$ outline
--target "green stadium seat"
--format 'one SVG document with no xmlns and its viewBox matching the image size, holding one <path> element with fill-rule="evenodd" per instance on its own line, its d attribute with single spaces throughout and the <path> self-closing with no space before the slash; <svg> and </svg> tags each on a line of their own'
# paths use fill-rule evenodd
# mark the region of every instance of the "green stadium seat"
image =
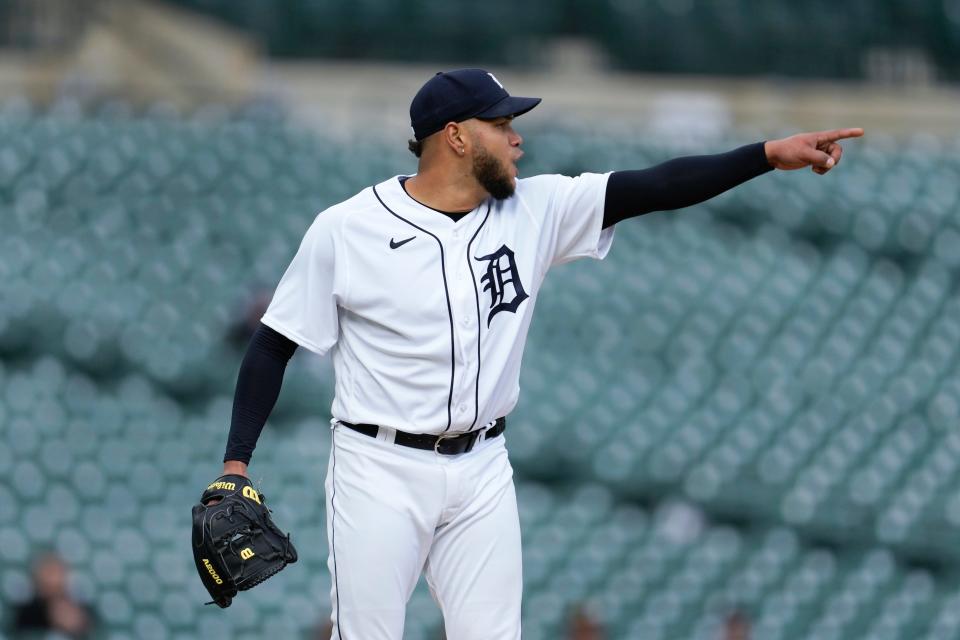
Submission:
<svg viewBox="0 0 960 640">
<path fill-rule="evenodd" d="M 131 623 L 134 615 L 133 607 L 127 594 L 114 589 L 109 589 L 99 593 L 96 601 L 98 614 L 103 617 L 108 623 L 115 625 L 126 625 Z"/>
<path fill-rule="evenodd" d="M 102 585 L 106 588 L 122 588 L 125 572 L 122 560 L 111 550 L 98 550 L 93 552 L 90 565 L 94 576 L 98 585 Z M 127 599 L 132 598 L 128 592 Z"/>
<path fill-rule="evenodd" d="M 132 626 L 135 636 L 147 640 L 166 640 L 169 636 L 167 629 L 168 627 L 167 623 L 155 614 L 149 613 L 141 613 L 136 616 Z"/>
<path fill-rule="evenodd" d="M 0 529 L 0 544 L 2 544 L 2 554 L 5 560 L 16 566 L 24 567 L 29 557 L 30 549 L 30 544 L 25 534 L 18 528 L 14 528 L 10 526 L 5 526 Z"/>
</svg>

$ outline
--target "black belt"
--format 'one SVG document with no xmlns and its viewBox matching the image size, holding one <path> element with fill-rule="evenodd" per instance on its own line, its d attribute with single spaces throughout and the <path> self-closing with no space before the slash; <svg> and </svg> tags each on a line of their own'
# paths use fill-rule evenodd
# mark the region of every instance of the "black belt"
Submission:
<svg viewBox="0 0 960 640">
<path fill-rule="evenodd" d="M 453 435 L 415 434 L 396 430 L 394 443 L 398 445 L 425 450 L 432 450 L 443 455 L 455 455 L 469 452 L 473 449 L 481 433 L 485 433 L 485 440 L 499 436 L 505 429 L 505 418 L 501 417 L 496 420 L 494 425 L 485 432 L 481 429 L 470 432 Z M 339 421 L 343 425 L 353 430 L 368 436 L 376 438 L 380 426 L 372 424 L 355 424 Z"/>
</svg>

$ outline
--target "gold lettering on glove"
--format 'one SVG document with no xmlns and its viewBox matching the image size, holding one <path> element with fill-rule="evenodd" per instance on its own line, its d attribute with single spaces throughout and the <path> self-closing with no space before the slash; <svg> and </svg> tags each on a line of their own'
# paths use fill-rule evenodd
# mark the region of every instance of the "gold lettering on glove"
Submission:
<svg viewBox="0 0 960 640">
<path fill-rule="evenodd" d="M 240 557 L 245 560 L 247 560 L 254 556 L 255 554 L 251 548 L 247 547 L 240 551 Z"/>
<path fill-rule="evenodd" d="M 261 504 L 261 501 L 259 495 L 256 490 L 252 487 L 248 485 L 243 487 L 242 492 L 243 496 L 249 499 L 254 501 L 259 504 Z"/>
<path fill-rule="evenodd" d="M 216 572 L 212 565 L 207 558 L 205 558 L 202 560 L 208 572 L 215 582 L 216 584 L 220 585 L 224 584 L 222 580 Z"/>
<path fill-rule="evenodd" d="M 226 490 L 235 490 L 236 485 L 232 482 L 218 481 L 211 484 L 206 488 L 209 490 L 219 489 Z"/>
</svg>

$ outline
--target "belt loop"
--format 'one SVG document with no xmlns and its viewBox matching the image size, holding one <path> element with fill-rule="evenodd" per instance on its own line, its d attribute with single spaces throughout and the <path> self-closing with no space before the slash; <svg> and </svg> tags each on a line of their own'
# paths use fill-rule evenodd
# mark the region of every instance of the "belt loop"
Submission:
<svg viewBox="0 0 960 640">
<path fill-rule="evenodd" d="M 480 436 L 482 436 L 482 441 L 486 441 L 488 432 L 498 426 L 498 419 L 494 419 L 494 420 L 488 423 L 482 428 L 481 432 L 478 437 L 478 441 L 480 440 Z"/>
<path fill-rule="evenodd" d="M 377 439 L 386 443 L 390 444 L 394 444 L 396 436 L 396 430 L 392 428 L 383 426 L 378 426 Z"/>
</svg>

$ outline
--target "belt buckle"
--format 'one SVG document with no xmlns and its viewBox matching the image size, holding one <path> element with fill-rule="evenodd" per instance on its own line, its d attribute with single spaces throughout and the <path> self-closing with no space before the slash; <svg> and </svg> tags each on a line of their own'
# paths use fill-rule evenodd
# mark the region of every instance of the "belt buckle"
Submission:
<svg viewBox="0 0 960 640">
<path fill-rule="evenodd" d="M 485 433 L 484 429 L 452 434 L 440 434 L 434 444 L 434 451 L 439 455 L 458 455 L 472 451 L 481 436 Z M 464 449 L 455 453 L 445 454 L 438 450 L 443 439 L 457 439 L 462 437 L 466 437 L 468 441 Z"/>
<path fill-rule="evenodd" d="M 446 455 L 448 454 L 443 454 L 439 451 L 439 447 L 442 441 L 448 439 L 453 439 L 463 435 L 462 433 L 450 434 L 445 433 L 437 436 L 433 447 L 435 454 L 440 455 Z"/>
</svg>

